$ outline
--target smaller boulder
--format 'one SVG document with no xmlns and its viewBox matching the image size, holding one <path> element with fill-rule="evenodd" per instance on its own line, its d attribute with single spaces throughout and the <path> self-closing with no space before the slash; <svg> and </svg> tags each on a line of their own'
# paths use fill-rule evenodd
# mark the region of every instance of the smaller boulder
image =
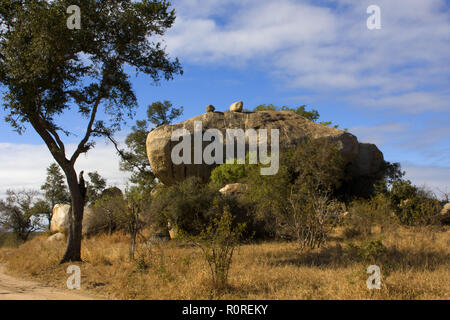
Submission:
<svg viewBox="0 0 450 320">
<path fill-rule="evenodd" d="M 63 233 L 59 232 L 59 233 L 54 234 L 46 239 L 48 240 L 46 241 L 51 242 L 55 242 L 64 241 L 65 239 L 65 235 Z"/>
<path fill-rule="evenodd" d="M 206 108 L 206 112 L 209 113 L 211 113 L 215 111 L 215 107 L 212 105 L 208 105 Z"/>
<path fill-rule="evenodd" d="M 242 112 L 243 110 L 243 105 L 244 105 L 242 101 L 238 102 L 236 102 L 230 105 L 230 111 L 233 112 Z"/>
<path fill-rule="evenodd" d="M 69 218 L 68 213 L 69 215 L 70 205 L 64 204 L 58 204 L 54 206 L 50 226 L 50 231 L 53 233 L 68 233 Z"/>
<path fill-rule="evenodd" d="M 441 214 L 443 215 L 450 214 L 450 203 L 448 203 L 444 205 L 442 211 L 441 209 Z"/>
<path fill-rule="evenodd" d="M 178 234 L 178 227 L 174 225 L 173 227 L 169 221 L 168 224 L 168 230 L 171 241 L 172 240 L 176 239 L 176 238 Z"/>
<path fill-rule="evenodd" d="M 440 222 L 444 225 L 450 225 L 450 203 L 446 203 L 448 204 L 445 204 L 442 210 L 439 218 Z"/>
<path fill-rule="evenodd" d="M 239 183 L 235 183 L 233 184 L 229 184 L 219 190 L 219 192 L 225 195 L 239 196 L 240 195 L 246 192 L 247 188 L 247 185 Z"/>
</svg>

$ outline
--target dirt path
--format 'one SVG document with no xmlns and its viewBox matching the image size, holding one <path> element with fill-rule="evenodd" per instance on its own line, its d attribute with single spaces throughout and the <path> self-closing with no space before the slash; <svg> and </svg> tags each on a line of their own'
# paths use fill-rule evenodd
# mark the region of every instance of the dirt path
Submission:
<svg viewBox="0 0 450 320">
<path fill-rule="evenodd" d="M 18 279 L 4 273 L 5 268 L 0 264 L 0 300 L 93 300 L 98 298 L 81 294 L 68 290 L 59 289 L 43 285 L 33 281 Z"/>
</svg>

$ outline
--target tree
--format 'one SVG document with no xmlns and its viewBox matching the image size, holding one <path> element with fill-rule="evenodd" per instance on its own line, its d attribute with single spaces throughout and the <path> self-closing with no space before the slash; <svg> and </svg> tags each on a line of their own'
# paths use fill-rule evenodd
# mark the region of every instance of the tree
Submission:
<svg viewBox="0 0 450 320">
<path fill-rule="evenodd" d="M 291 108 L 287 106 L 285 106 L 279 107 L 272 104 L 263 104 L 258 106 L 252 111 L 256 112 L 263 111 L 290 111 L 294 112 L 299 115 L 314 122 L 316 122 L 319 120 L 320 116 L 319 112 L 313 108 L 310 112 L 306 110 L 306 105 L 303 105 L 296 108 Z M 318 122 L 321 124 L 327 126 L 332 126 L 332 121 L 326 121 L 322 122 Z M 338 128 L 339 126 L 334 124 L 333 128 Z M 343 130 L 347 131 L 347 129 Z"/>
<path fill-rule="evenodd" d="M 87 193 L 86 198 L 86 202 L 94 203 L 96 201 L 100 198 L 103 192 L 106 188 L 107 183 L 106 179 L 101 176 L 97 171 L 93 172 L 89 172 L 88 175 L 90 181 L 86 182 Z"/>
<path fill-rule="evenodd" d="M 147 112 L 148 121 L 156 127 L 169 124 L 174 120 L 181 116 L 183 113 L 183 107 L 177 108 L 172 108 L 172 103 L 168 101 L 162 102 L 156 102 L 149 106 Z"/>
<path fill-rule="evenodd" d="M 95 216 L 105 220 L 107 224 L 108 230 L 108 234 L 111 235 L 116 228 L 126 229 L 127 226 L 124 222 L 127 215 L 127 205 L 122 193 L 120 189 L 114 188 L 109 188 L 104 191 L 101 197 L 97 200 L 93 206 L 93 208 L 95 211 Z"/>
<path fill-rule="evenodd" d="M 70 195 L 68 191 L 64 176 L 61 172 L 59 167 L 56 163 L 52 163 L 47 169 L 47 175 L 45 183 L 41 187 L 41 189 L 44 193 L 45 200 L 47 201 L 49 208 L 48 215 L 49 225 L 49 229 L 52 216 L 54 205 L 59 204 L 70 203 Z"/>
<path fill-rule="evenodd" d="M 267 105 L 263 104 L 258 106 L 254 109 L 255 112 L 262 111 L 292 111 L 303 117 L 315 122 L 319 119 L 320 116 L 318 111 L 314 109 L 310 111 L 306 111 L 306 105 L 299 106 L 298 108 L 290 108 L 286 106 L 282 106 L 281 108 L 272 104 Z"/>
<path fill-rule="evenodd" d="M 30 0 L 26 1 L 1 1 L 0 6 L 0 84 L 6 89 L 3 96 L 5 109 L 8 113 L 5 120 L 20 134 L 29 124 L 43 140 L 54 158 L 65 174 L 71 196 L 72 208 L 69 218 L 70 225 L 67 248 L 61 262 L 81 261 L 81 245 L 82 223 L 85 200 L 85 189 L 83 176 L 76 177 L 75 164 L 80 155 L 88 152 L 95 145 L 94 138 L 103 136 L 111 139 L 127 116 L 132 116 L 138 102 L 124 67 L 134 68 L 136 72 L 151 76 L 153 82 L 172 79 L 174 74 L 183 74 L 178 59 L 171 60 L 158 40 L 153 41 L 152 36 L 162 36 L 175 22 L 175 11 L 170 8 L 170 3 L 161 0 L 147 1 L 116 0 L 88 1 L 57 0 L 53 1 Z M 87 124 L 73 153 L 68 155 L 62 135 L 70 135 L 69 128 L 57 124 L 57 117 L 73 108 L 86 119 Z M 79 5 L 82 15 L 82 28 L 73 30 L 68 30 L 66 9 L 71 5 Z"/>
<path fill-rule="evenodd" d="M 148 106 L 147 115 L 147 120 L 138 120 L 132 128 L 132 132 L 127 137 L 125 141 L 128 150 L 126 151 L 120 150 L 116 147 L 121 157 L 120 166 L 121 170 L 131 172 L 130 182 L 137 185 L 142 189 L 149 191 L 155 183 L 155 177 L 150 166 L 146 150 L 146 141 L 149 131 L 149 127 L 151 124 L 157 127 L 165 124 L 169 124 L 183 113 L 183 107 L 177 108 L 172 107 L 172 104 L 168 101 L 156 102 Z"/>
<path fill-rule="evenodd" d="M 19 240 L 26 241 L 31 233 L 38 230 L 40 227 L 39 219 L 35 216 L 41 208 L 40 206 L 35 206 L 38 193 L 37 191 L 24 191 L 15 192 L 8 189 L 6 200 L 0 200 L 0 226 L 5 230 L 12 230 Z"/>
</svg>

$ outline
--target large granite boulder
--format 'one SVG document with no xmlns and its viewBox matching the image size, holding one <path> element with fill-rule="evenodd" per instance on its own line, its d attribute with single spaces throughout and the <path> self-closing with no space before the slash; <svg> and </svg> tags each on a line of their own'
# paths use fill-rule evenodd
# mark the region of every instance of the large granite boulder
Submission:
<svg viewBox="0 0 450 320">
<path fill-rule="evenodd" d="M 179 129 L 185 129 L 194 134 L 194 121 L 201 121 L 203 133 L 208 129 L 220 129 L 226 144 L 226 129 L 268 129 L 268 143 L 270 147 L 271 129 L 279 129 L 280 142 L 279 146 L 281 152 L 294 148 L 300 144 L 305 138 L 316 139 L 327 139 L 335 143 L 344 159 L 349 163 L 351 175 L 355 177 L 377 175 L 382 167 L 384 162 L 383 155 L 374 144 L 359 143 L 356 137 L 348 132 L 316 123 L 305 118 L 291 111 L 264 111 L 262 112 L 220 112 L 208 113 L 200 115 L 178 124 L 162 126 L 150 132 L 147 138 L 147 153 L 153 172 L 162 183 L 169 185 L 191 176 L 200 177 L 204 182 L 208 181 L 211 172 L 216 165 L 198 164 L 186 164 L 174 165 L 171 159 L 172 148 L 180 142 L 171 140 L 173 131 Z M 203 148 L 211 143 L 203 142 Z"/>
</svg>

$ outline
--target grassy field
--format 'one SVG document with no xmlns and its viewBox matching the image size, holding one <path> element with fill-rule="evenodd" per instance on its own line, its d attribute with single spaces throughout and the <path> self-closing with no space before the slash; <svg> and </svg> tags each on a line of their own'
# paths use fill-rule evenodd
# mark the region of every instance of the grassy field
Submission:
<svg viewBox="0 0 450 320">
<path fill-rule="evenodd" d="M 172 242 L 159 245 L 148 245 L 141 243 L 138 247 L 135 262 L 128 259 L 128 236 L 117 233 L 112 236 L 102 235 L 83 240 L 83 261 L 81 265 L 82 279 L 82 291 L 110 299 L 209 299 L 213 298 L 228 299 L 450 299 L 450 229 L 446 227 L 409 228 L 397 227 L 384 234 L 376 233 L 372 238 L 382 240 L 384 248 L 374 255 L 365 246 L 367 239 L 346 239 L 340 229 L 334 231 L 332 240 L 323 248 L 301 253 L 293 243 L 279 242 L 268 242 L 244 245 L 236 252 L 230 272 L 229 287 L 219 297 L 210 290 L 208 268 L 199 250 Z M 65 288 L 67 277 L 66 270 L 68 265 L 57 264 L 65 249 L 65 243 L 48 243 L 43 234 L 16 248 L 0 248 L 0 262 L 6 264 L 9 274 L 34 279 L 56 287 Z M 366 284 L 368 276 L 365 269 L 372 264 L 380 265 L 382 275 L 382 285 L 380 290 L 368 290 Z"/>
</svg>

